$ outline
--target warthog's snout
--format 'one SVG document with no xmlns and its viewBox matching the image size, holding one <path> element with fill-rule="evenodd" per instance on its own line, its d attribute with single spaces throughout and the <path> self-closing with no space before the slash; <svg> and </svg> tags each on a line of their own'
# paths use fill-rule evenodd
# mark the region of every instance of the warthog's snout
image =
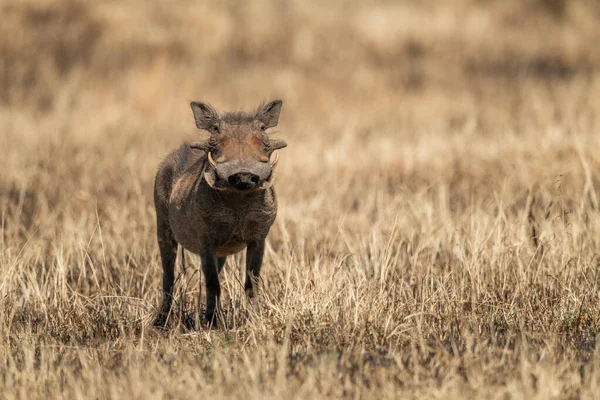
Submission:
<svg viewBox="0 0 600 400">
<path fill-rule="evenodd" d="M 258 184 L 260 180 L 259 176 L 255 174 L 247 172 L 239 172 L 228 177 L 228 181 L 230 185 L 239 190 L 246 190 L 255 188 Z"/>
</svg>

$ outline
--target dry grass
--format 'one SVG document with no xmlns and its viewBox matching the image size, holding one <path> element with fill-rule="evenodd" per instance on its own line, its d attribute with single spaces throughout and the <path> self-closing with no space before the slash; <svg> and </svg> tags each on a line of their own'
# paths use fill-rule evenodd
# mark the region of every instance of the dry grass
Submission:
<svg viewBox="0 0 600 400">
<path fill-rule="evenodd" d="M 0 1 L 0 280 L 0 390 L 3 398 L 179 398 L 208 396 L 254 398 L 595 398 L 600 388 L 600 356 L 596 345 L 600 322 L 600 177 L 600 4 L 595 0 L 517 0 L 379 1 L 376 6 L 361 2 L 259 1 L 249 4 L 226 1 L 217 6 L 196 2 L 93 2 Z M 222 109 L 255 107 L 259 101 L 280 97 L 285 100 L 279 131 L 291 146 L 282 151 L 277 185 L 281 209 L 269 239 L 259 299 L 250 305 L 244 297 L 241 282 L 243 255 L 230 258 L 224 272 L 226 327 L 218 330 L 176 328 L 164 333 L 150 326 L 160 300 L 161 268 L 156 244 L 152 191 L 154 173 L 161 158 L 183 140 L 197 135 L 187 102 L 205 99 Z M 186 257 L 193 264 L 179 277 L 177 298 L 183 318 L 196 318 L 198 288 L 197 257 Z"/>
</svg>

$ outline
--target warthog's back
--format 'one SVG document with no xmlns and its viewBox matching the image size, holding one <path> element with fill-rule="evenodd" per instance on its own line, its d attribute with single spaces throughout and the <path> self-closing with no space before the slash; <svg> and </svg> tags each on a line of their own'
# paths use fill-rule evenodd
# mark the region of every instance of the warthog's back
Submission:
<svg viewBox="0 0 600 400">
<path fill-rule="evenodd" d="M 155 181 L 155 204 L 158 213 L 160 207 L 166 207 L 170 201 L 174 187 L 175 182 L 190 168 L 195 169 L 202 168 L 205 156 L 204 152 L 200 151 L 192 151 L 186 142 L 177 149 L 168 155 L 161 164 L 158 169 Z M 194 178 L 200 178 L 199 172 Z"/>
</svg>

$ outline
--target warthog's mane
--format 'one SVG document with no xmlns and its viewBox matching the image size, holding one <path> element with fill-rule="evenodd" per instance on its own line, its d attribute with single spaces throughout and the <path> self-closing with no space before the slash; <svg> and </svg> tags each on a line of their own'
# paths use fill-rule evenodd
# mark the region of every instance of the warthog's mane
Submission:
<svg viewBox="0 0 600 400">
<path fill-rule="evenodd" d="M 251 113 L 240 111 L 233 112 L 229 112 L 221 115 L 220 118 L 224 123 L 238 125 L 249 123 L 257 119 L 257 113 Z"/>
<path fill-rule="evenodd" d="M 236 111 L 228 112 L 219 114 L 219 119 L 226 123 L 231 124 L 239 125 L 251 122 L 259 118 L 260 112 L 264 105 L 264 103 L 261 103 L 254 112 Z"/>
</svg>

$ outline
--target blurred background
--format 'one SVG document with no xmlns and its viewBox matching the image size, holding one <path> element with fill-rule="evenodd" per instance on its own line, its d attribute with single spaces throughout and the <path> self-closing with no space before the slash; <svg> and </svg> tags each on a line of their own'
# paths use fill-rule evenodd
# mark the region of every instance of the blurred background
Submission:
<svg viewBox="0 0 600 400">
<path fill-rule="evenodd" d="M 114 1 L 96 2 L 53 0 L 0 1 L 1 18 L 0 104 L 4 110 L 20 110 L 38 119 L 55 112 L 87 110 L 97 124 L 118 124 L 140 119 L 155 127 L 162 124 L 180 128 L 179 120 L 189 126 L 188 100 L 205 99 L 223 108 L 252 106 L 264 98 L 281 97 L 286 101 L 287 120 L 305 120 L 307 130 L 315 123 L 322 125 L 338 120 L 356 120 L 368 109 L 371 128 L 394 122 L 398 128 L 418 124 L 440 129 L 449 124 L 458 126 L 473 118 L 486 130 L 502 129 L 508 119 L 517 119 L 536 110 L 529 95 L 534 87 L 539 96 L 560 98 L 567 85 L 578 102 L 586 102 L 584 89 L 596 84 L 600 65 L 600 3 L 596 0 L 518 0 L 374 1 L 328 1 L 223 1 L 218 3 L 195 1 Z"/>
<path fill-rule="evenodd" d="M 192 391 L 230 398 L 337 398 L 406 397 L 412 387 L 418 398 L 520 398 L 597 397 L 598 375 L 600 212 L 600 0 L 331 0 L 178 1 L 156 0 L 0 0 L 0 311 L 0 364 L 6 397 L 83 398 L 94 392 L 101 398 L 187 397 Z M 189 101 L 207 101 L 220 110 L 254 110 L 260 102 L 280 98 L 285 102 L 274 136 L 289 141 L 281 152 L 275 181 L 280 210 L 268 238 L 257 313 L 243 304 L 243 255 L 229 257 L 222 278 L 224 302 L 235 328 L 192 335 L 170 335 L 149 329 L 161 296 L 161 267 L 157 250 L 152 187 L 159 162 L 183 141 L 208 135 L 195 128 Z M 176 301 L 192 312 L 197 306 L 199 275 L 191 268 L 178 275 Z M 196 256 L 185 260 L 198 267 Z"/>
<path fill-rule="evenodd" d="M 600 106 L 600 0 L 561 0 L 331 1 L 327 2 L 286 0 L 270 1 L 138 1 L 2 0 L 0 32 L 0 186 L 13 203 L 26 204 L 25 188 L 43 188 L 43 198 L 36 198 L 37 209 L 69 206 L 76 213 L 81 202 L 137 199 L 151 215 L 151 187 L 158 162 L 177 144 L 197 136 L 188 102 L 192 100 L 210 101 L 219 110 L 254 109 L 259 102 L 277 98 L 285 100 L 279 131 L 291 143 L 282 162 L 283 175 L 304 186 L 321 175 L 319 168 L 301 169 L 307 162 L 334 170 L 338 180 L 368 178 L 367 164 L 375 167 L 393 195 L 400 184 L 416 190 L 439 181 L 449 183 L 449 191 L 489 186 L 490 171 L 503 170 L 498 184 L 513 173 L 512 185 L 520 190 L 540 180 L 552 185 L 555 174 L 566 172 L 549 161 L 577 157 L 574 149 L 563 148 L 572 133 L 593 140 Z M 283 194 L 312 198 L 317 188 L 298 193 L 296 185 L 283 185 Z M 339 201 L 355 202 L 344 191 Z"/>
</svg>

